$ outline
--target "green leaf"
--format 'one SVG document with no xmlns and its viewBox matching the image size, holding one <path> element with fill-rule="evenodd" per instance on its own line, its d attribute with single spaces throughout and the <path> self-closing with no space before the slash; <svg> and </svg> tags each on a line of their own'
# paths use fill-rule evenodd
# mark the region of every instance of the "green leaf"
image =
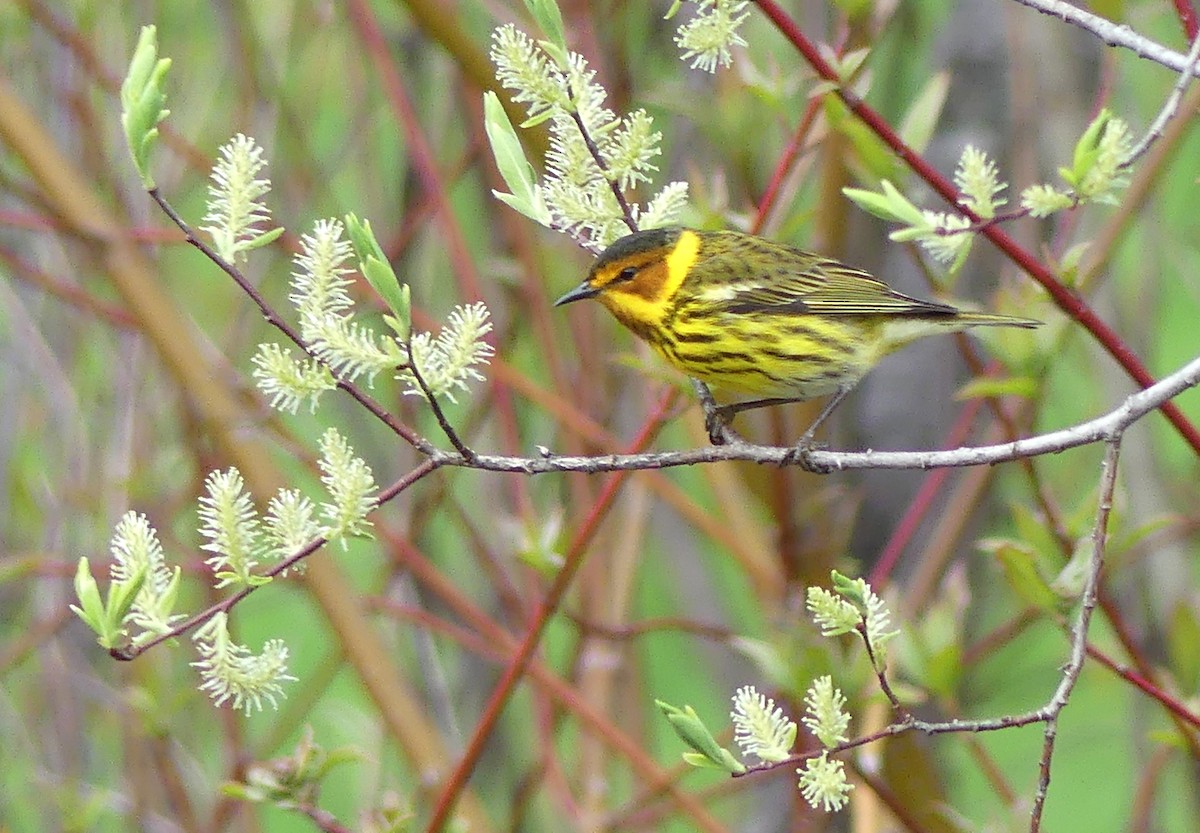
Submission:
<svg viewBox="0 0 1200 833">
<path fill-rule="evenodd" d="M 960 401 L 985 397 L 1018 396 L 1029 399 L 1036 395 L 1037 383 L 1034 379 L 1024 376 L 1006 376 L 1004 377 L 983 377 L 974 379 L 962 386 L 955 395 L 955 399 Z"/>
<path fill-rule="evenodd" d="M 394 314 L 393 322 L 389 323 L 401 341 L 406 341 L 411 331 L 411 302 L 408 284 L 401 284 L 373 233 L 369 221 L 360 219 L 352 213 L 345 217 L 347 232 L 359 261 L 360 271 Z"/>
<path fill-rule="evenodd" d="M 733 757 L 729 751 L 720 746 L 691 706 L 680 709 L 657 699 L 656 704 L 664 714 L 680 738 L 700 756 L 712 765 L 733 773 L 745 772 L 745 767 Z"/>
<path fill-rule="evenodd" d="M 563 57 L 567 52 L 563 19 L 560 10 L 555 0 L 525 0 L 525 5 L 534 19 L 542 33 Z"/>
<path fill-rule="evenodd" d="M 1074 288 L 1078 286 L 1079 274 L 1078 270 L 1084 256 L 1092 246 L 1092 241 L 1086 240 L 1072 245 L 1060 258 L 1057 271 L 1059 279 L 1067 286 Z"/>
<path fill-rule="evenodd" d="M 151 190 L 157 187 L 149 170 L 148 157 L 158 137 L 157 125 L 170 113 L 165 107 L 166 95 L 161 87 L 171 64 L 170 59 L 159 59 L 157 55 L 156 26 L 144 26 L 141 30 L 136 48 L 121 88 L 122 115 L 121 120 L 132 159 L 145 188 Z"/>
<path fill-rule="evenodd" d="M 1035 552 L 1049 553 L 1058 551 L 1059 547 L 1057 539 L 1050 526 L 1042 515 L 1035 513 L 1027 504 L 1013 503 L 1010 508 L 1014 525 L 1017 531 L 1017 537 L 1021 545 Z"/>
<path fill-rule="evenodd" d="M 951 276 L 956 276 L 961 270 L 972 249 L 975 236 L 974 234 L 964 233 L 960 235 L 963 239 L 958 249 L 954 259 L 950 264 L 947 270 L 947 274 Z"/>
<path fill-rule="evenodd" d="M 173 611 L 179 590 L 181 578 L 181 568 L 176 566 L 170 582 L 160 595 L 158 605 L 161 610 L 168 611 Z"/>
<path fill-rule="evenodd" d="M 896 189 L 892 183 L 885 179 L 880 182 L 881 192 L 876 192 L 863 189 L 847 187 L 842 189 L 843 193 L 865 211 L 881 219 L 902 224 L 918 232 L 928 232 L 928 225 L 921 210 Z M 901 232 L 910 231 L 906 229 Z"/>
<path fill-rule="evenodd" d="M 411 333 L 411 328 L 408 324 L 393 316 L 385 314 L 382 318 L 384 322 L 395 334 L 399 341 L 406 343 Z M 399 364 L 406 361 L 395 346 L 394 342 L 384 340 L 382 346 L 389 352 L 397 350 L 396 355 Z M 406 305 L 410 299 L 410 287 L 405 283 L 401 289 Z"/>
<path fill-rule="evenodd" d="M 937 126 L 946 101 L 950 83 L 949 73 L 943 71 L 934 74 L 913 102 L 899 127 L 899 135 L 909 147 L 921 154 L 927 147 Z"/>
<path fill-rule="evenodd" d="M 1074 603 L 1082 594 L 1089 570 L 1089 563 L 1095 547 L 1090 535 L 1078 541 L 1075 546 L 1071 557 L 1051 583 L 1050 587 L 1067 606 Z"/>
<path fill-rule="evenodd" d="M 142 565 L 136 574 L 123 581 L 112 582 L 108 589 L 107 597 L 102 603 L 98 586 L 90 571 L 90 566 L 87 558 L 80 558 L 74 580 L 74 590 L 83 607 L 69 606 L 97 635 L 97 642 L 106 649 L 113 649 L 124 639 L 124 621 L 144 583 L 147 575 L 147 565 Z"/>
<path fill-rule="evenodd" d="M 1112 117 L 1112 112 L 1106 108 L 1101 110 L 1081 135 L 1074 148 L 1071 168 L 1059 168 L 1060 175 L 1074 190 L 1078 192 L 1086 178 L 1098 161 L 1101 151 L 1101 141 Z"/>
<path fill-rule="evenodd" d="M 485 128 L 498 170 L 512 193 L 508 194 L 492 191 L 496 196 L 522 214 L 546 226 L 551 223 L 551 216 L 538 188 L 535 171 L 527 159 L 518 137 L 497 95 L 490 91 L 484 94 Z"/>
<path fill-rule="evenodd" d="M 86 557 L 81 557 L 78 563 L 74 581 L 74 589 L 81 606 L 70 605 L 70 609 L 76 613 L 82 621 L 98 634 L 102 634 L 105 630 L 104 621 L 104 605 L 102 601 L 97 583 L 91 573 L 89 562 Z"/>
<path fill-rule="evenodd" d="M 683 752 L 682 759 L 691 766 L 698 768 L 723 769 L 703 754 L 695 752 Z"/>
<path fill-rule="evenodd" d="M 1110 539 L 1106 559 L 1111 568 L 1114 559 L 1122 559 L 1128 552 L 1150 536 L 1160 531 L 1168 529 L 1179 522 L 1179 518 L 1171 515 L 1159 515 L 1152 518 L 1127 530 L 1122 530 L 1118 537 L 1115 533 Z"/>
<path fill-rule="evenodd" d="M 1075 184 L 1093 167 L 1099 152 L 1100 143 L 1108 124 L 1112 117 L 1112 113 L 1104 107 L 1087 127 L 1075 146 L 1073 153 L 1072 165 L 1073 173 L 1077 178 Z"/>
<path fill-rule="evenodd" d="M 869 49 L 861 48 L 849 51 L 839 56 L 831 50 L 822 50 L 823 54 L 833 67 L 842 84 L 850 83 L 861 69 L 870 53 Z M 823 47 L 824 43 L 819 45 Z"/>
<path fill-rule="evenodd" d="M 861 164 L 861 174 L 865 180 L 875 180 L 893 177 L 901 174 L 895 153 L 868 127 L 864 123 L 851 113 L 842 100 L 835 96 L 827 95 L 824 100 L 824 106 L 830 126 L 846 137 L 854 150 L 857 161 Z"/>
<path fill-rule="evenodd" d="M 851 578 L 842 574 L 836 570 L 831 570 L 831 583 L 834 591 L 852 604 L 864 614 L 867 610 L 867 601 L 864 591 L 863 584 L 860 579 Z"/>
<path fill-rule="evenodd" d="M 958 692 L 963 676 L 963 652 L 961 644 L 956 641 L 947 641 L 928 652 L 925 661 L 926 674 L 920 678 L 924 686 L 945 700 L 952 700 Z"/>
<path fill-rule="evenodd" d="M 1000 563 L 1010 587 L 1016 595 L 1029 605 L 1048 612 L 1058 612 L 1058 596 L 1039 570 L 1034 552 L 1016 542 L 992 539 L 981 543 L 984 548 L 991 551 Z"/>
<path fill-rule="evenodd" d="M 237 247 L 240 252 L 246 252 L 258 249 L 268 245 L 272 243 L 282 235 L 285 229 L 282 227 L 276 227 L 259 235 L 253 239 L 240 241 Z"/>
<path fill-rule="evenodd" d="M 137 573 L 123 581 L 114 581 L 110 586 L 107 600 L 105 613 L 107 621 L 114 630 L 120 630 L 126 617 L 130 611 L 143 585 L 148 574 L 148 566 L 143 563 L 139 568 Z"/>
</svg>

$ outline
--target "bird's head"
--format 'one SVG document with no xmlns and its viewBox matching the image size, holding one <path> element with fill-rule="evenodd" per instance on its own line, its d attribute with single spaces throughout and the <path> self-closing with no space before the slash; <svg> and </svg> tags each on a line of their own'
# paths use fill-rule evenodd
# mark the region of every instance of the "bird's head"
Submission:
<svg viewBox="0 0 1200 833">
<path fill-rule="evenodd" d="M 663 228 L 635 232 L 614 242 L 596 258 L 584 282 L 555 301 L 556 306 L 588 298 L 596 298 L 617 318 L 631 328 L 656 324 L 662 317 L 673 297 L 697 258 L 701 240 L 695 232 L 678 228 Z"/>
</svg>

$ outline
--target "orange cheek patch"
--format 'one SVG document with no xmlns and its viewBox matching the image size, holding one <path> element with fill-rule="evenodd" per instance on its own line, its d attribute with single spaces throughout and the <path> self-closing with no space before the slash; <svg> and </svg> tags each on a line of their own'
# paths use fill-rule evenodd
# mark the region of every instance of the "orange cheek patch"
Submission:
<svg viewBox="0 0 1200 833">
<path fill-rule="evenodd" d="M 660 261 L 642 269 L 634 281 L 622 288 L 630 294 L 635 295 L 646 302 L 653 303 L 659 301 L 664 286 L 668 276 L 668 272 L 665 262 Z"/>
</svg>

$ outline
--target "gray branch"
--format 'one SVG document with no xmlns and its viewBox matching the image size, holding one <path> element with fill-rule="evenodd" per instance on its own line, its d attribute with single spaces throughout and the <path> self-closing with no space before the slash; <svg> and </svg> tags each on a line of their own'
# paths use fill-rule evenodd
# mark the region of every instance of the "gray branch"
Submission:
<svg viewBox="0 0 1200 833">
<path fill-rule="evenodd" d="M 1200 68 L 1190 62 L 1185 54 L 1172 50 L 1136 32 L 1127 25 L 1115 23 L 1062 0 L 1015 0 L 1019 3 L 1042 13 L 1057 18 L 1090 32 L 1109 46 L 1123 47 L 1130 50 L 1140 57 L 1147 59 L 1180 73 L 1190 70 L 1192 75 L 1200 75 Z"/>
<path fill-rule="evenodd" d="M 1130 396 L 1117 408 L 1098 418 L 1053 432 L 1001 444 L 934 451 L 882 451 L 846 452 L 814 450 L 807 456 L 817 468 L 832 470 L 873 469 L 925 469 L 990 465 L 1061 451 L 1098 442 L 1115 440 L 1130 425 L 1184 391 L 1200 383 L 1200 357 L 1155 384 Z M 725 445 L 701 447 L 687 450 L 589 456 L 560 456 L 543 447 L 535 457 L 523 457 L 479 454 L 471 461 L 452 451 L 435 451 L 429 457 L 430 463 L 530 475 L 553 472 L 599 473 L 624 470 L 657 469 L 738 460 L 779 466 L 795 464 L 795 448 L 767 446 L 739 440 Z"/>
</svg>

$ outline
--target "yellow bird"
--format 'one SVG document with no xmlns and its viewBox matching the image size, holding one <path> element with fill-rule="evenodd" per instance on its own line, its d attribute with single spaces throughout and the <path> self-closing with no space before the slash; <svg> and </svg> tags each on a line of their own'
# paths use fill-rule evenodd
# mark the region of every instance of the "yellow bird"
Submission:
<svg viewBox="0 0 1200 833">
<path fill-rule="evenodd" d="M 558 299 L 555 306 L 595 297 L 619 321 L 678 370 L 716 387 L 762 398 L 721 406 L 708 426 L 714 442 L 719 442 L 722 428 L 735 413 L 751 408 L 830 395 L 831 399 L 800 442 L 809 442 L 815 429 L 855 385 L 884 356 L 920 337 L 978 326 L 1038 327 L 1039 321 L 996 314 L 967 311 L 939 302 L 917 299 L 895 291 L 867 273 L 813 253 L 740 232 L 663 228 L 636 232 L 614 242 L 596 259 L 583 283 Z"/>
</svg>

